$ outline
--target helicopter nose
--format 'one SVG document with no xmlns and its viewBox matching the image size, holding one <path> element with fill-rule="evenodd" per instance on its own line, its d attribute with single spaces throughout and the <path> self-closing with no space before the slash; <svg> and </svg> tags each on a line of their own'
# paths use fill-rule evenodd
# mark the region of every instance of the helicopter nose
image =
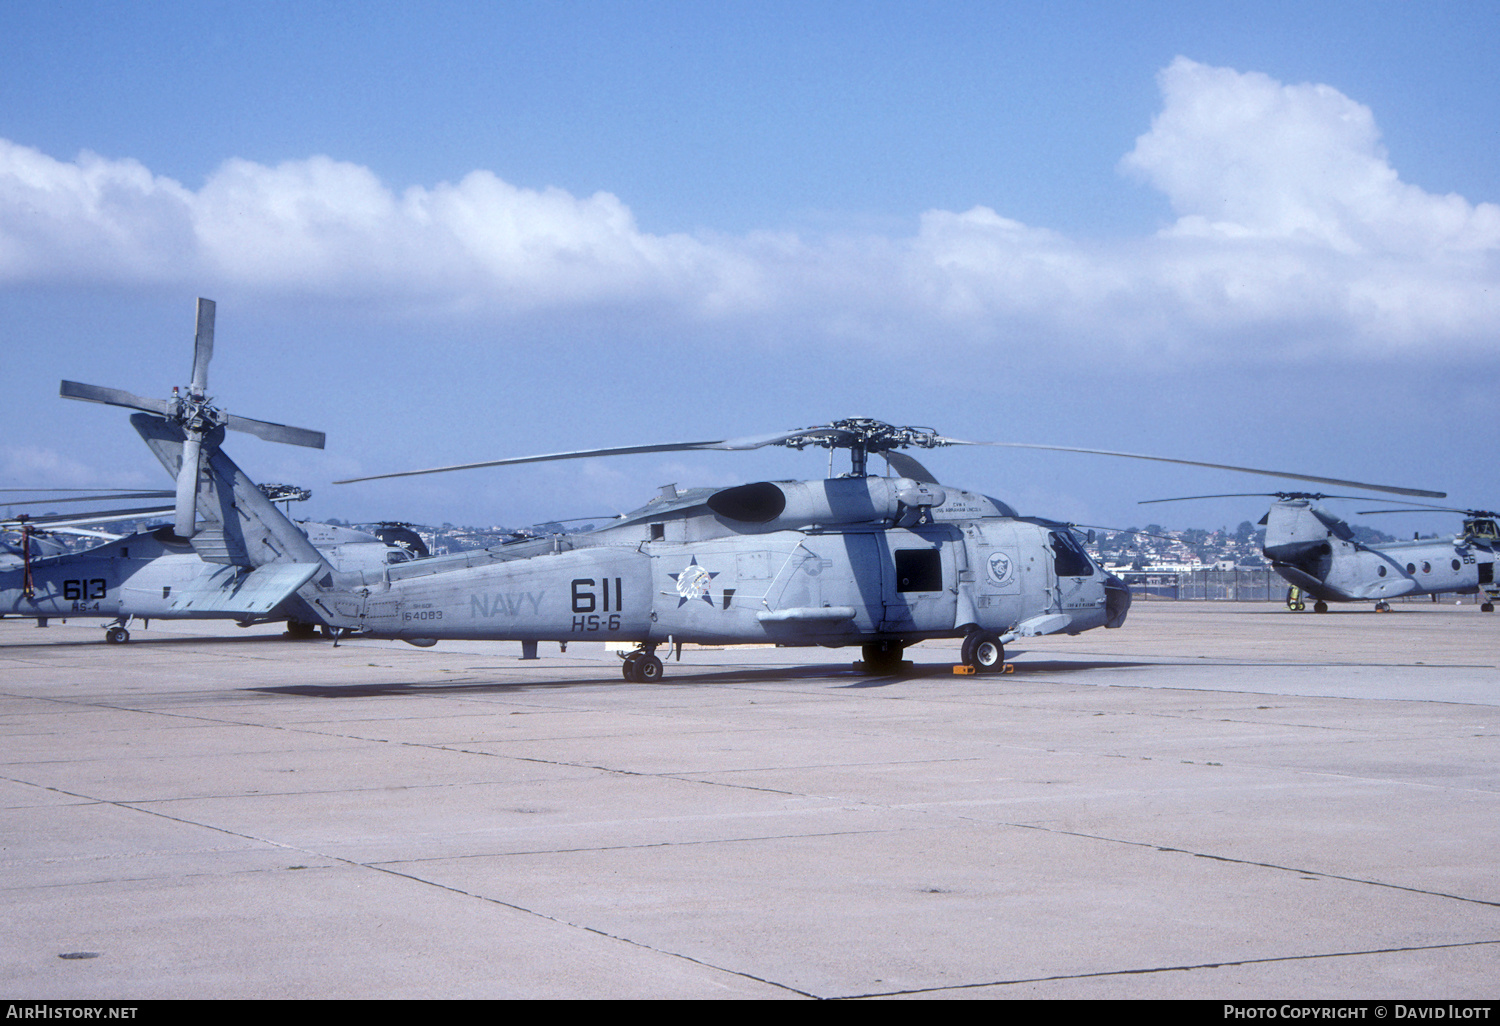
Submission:
<svg viewBox="0 0 1500 1026">
<path fill-rule="evenodd" d="M 1117 628 L 1123 626 L 1132 600 L 1130 590 L 1123 580 L 1111 574 L 1106 574 L 1105 585 L 1106 609 L 1106 628 Z"/>
</svg>

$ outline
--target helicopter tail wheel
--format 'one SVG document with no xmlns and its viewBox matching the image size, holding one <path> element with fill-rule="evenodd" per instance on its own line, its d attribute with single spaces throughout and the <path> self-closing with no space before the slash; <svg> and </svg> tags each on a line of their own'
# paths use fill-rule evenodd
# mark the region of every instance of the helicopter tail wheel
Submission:
<svg viewBox="0 0 1500 1026">
<path fill-rule="evenodd" d="M 1382 601 L 1376 603 L 1375 608 L 1375 612 L 1390 612 L 1390 607 L 1389 603 Z"/>
<path fill-rule="evenodd" d="M 122 644 L 128 642 L 130 638 L 129 630 L 121 626 L 115 626 L 106 629 L 105 636 L 106 643 L 117 644 Z"/>
<path fill-rule="evenodd" d="M 1005 658 L 1003 645 L 998 636 L 988 632 L 975 632 L 965 638 L 962 649 L 963 664 L 973 667 L 978 673 L 988 673 L 1003 672 Z"/>
</svg>

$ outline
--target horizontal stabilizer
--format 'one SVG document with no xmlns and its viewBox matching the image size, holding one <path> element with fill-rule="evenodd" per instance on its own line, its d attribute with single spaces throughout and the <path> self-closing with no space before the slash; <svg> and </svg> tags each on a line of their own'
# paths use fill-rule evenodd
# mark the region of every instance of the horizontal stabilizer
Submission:
<svg viewBox="0 0 1500 1026">
<path fill-rule="evenodd" d="M 173 611 L 185 615 L 211 613 L 235 616 L 260 616 L 268 613 L 287 599 L 314 576 L 320 568 L 319 564 L 307 563 L 266 564 L 248 573 L 229 567 L 172 589 L 170 605 Z"/>
</svg>

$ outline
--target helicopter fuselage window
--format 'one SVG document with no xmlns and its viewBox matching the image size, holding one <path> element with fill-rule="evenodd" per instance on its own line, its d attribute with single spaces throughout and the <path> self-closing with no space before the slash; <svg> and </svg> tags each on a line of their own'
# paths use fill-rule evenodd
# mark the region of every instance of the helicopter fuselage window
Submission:
<svg viewBox="0 0 1500 1026">
<path fill-rule="evenodd" d="M 897 592 L 935 592 L 943 589 L 940 551 L 935 549 L 919 549 L 915 550 L 898 550 L 894 553 L 897 573 Z"/>
</svg>

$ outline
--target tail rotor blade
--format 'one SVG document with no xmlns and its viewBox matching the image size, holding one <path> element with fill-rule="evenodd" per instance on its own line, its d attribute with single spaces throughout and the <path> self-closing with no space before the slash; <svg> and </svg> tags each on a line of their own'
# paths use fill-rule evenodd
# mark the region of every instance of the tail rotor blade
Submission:
<svg viewBox="0 0 1500 1026">
<path fill-rule="evenodd" d="M 226 417 L 226 426 L 230 429 L 252 434 L 265 440 L 320 449 L 324 448 L 326 439 L 325 433 L 232 415 Z"/>
<path fill-rule="evenodd" d="M 202 298 L 197 301 L 197 317 L 194 358 L 191 383 L 191 393 L 195 396 L 200 397 L 205 394 L 207 387 L 207 372 L 213 349 L 216 305 L 214 301 Z"/>
<path fill-rule="evenodd" d="M 168 401 L 143 397 L 118 389 L 104 387 L 63 380 L 60 387 L 60 397 L 120 406 L 162 416 L 168 415 L 169 407 Z"/>
<path fill-rule="evenodd" d="M 178 472 L 174 513 L 174 533 L 181 538 L 191 538 L 196 532 L 196 503 L 200 469 L 201 439 L 189 431 L 183 443 L 181 465 Z"/>
</svg>

